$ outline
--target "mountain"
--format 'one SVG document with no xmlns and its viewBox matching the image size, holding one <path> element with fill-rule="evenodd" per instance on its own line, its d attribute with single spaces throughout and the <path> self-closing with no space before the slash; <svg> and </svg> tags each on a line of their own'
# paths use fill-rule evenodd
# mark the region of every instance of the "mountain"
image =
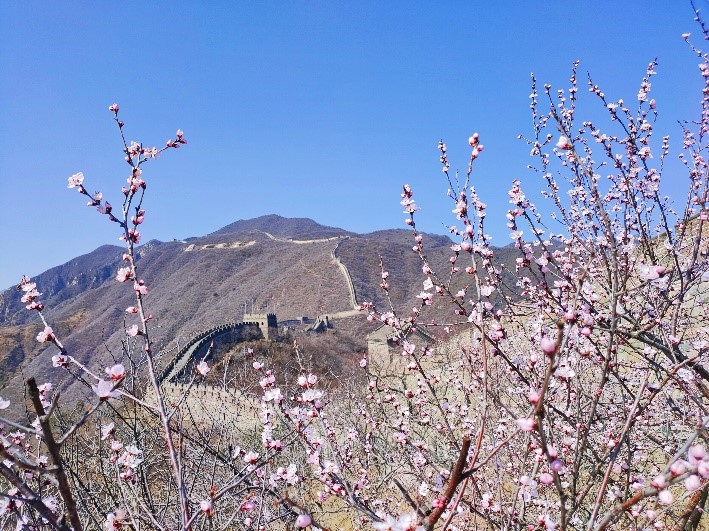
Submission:
<svg viewBox="0 0 709 531">
<path fill-rule="evenodd" d="M 273 311 L 281 321 L 335 314 L 347 315 L 335 329 L 350 349 L 366 349 L 364 338 L 374 327 L 361 314 L 353 315 L 352 288 L 358 304 L 368 300 L 387 310 L 389 303 L 381 287 L 380 256 L 389 274 L 391 302 L 406 315 L 412 307 L 421 303 L 416 297 L 422 289 L 421 261 L 411 249 L 413 242 L 410 231 L 388 230 L 359 235 L 342 229 L 323 226 L 310 219 L 293 219 L 273 215 L 235 222 L 206 236 L 171 242 L 149 241 L 137 250 L 137 266 L 150 291 L 146 301 L 148 311 L 154 315 L 152 335 L 160 350 L 166 350 L 210 327 L 241 319 L 244 312 Z M 123 350 L 125 308 L 134 304 L 131 288 L 114 280 L 124 249 L 106 245 L 34 277 L 46 308 L 45 316 L 74 358 L 97 369 L 120 361 L 124 363 L 135 353 Z M 18 290 L 10 289 L 0 293 L 0 387 L 5 395 L 22 389 L 22 378 L 32 375 L 39 380 L 61 381 L 66 395 L 79 397 L 87 392 L 73 381 L 65 378 L 64 370 L 52 368 L 51 357 L 57 350 L 33 339 L 42 328 L 36 313 L 24 309 Z M 445 271 L 449 266 L 451 240 L 445 236 L 424 235 L 423 243 L 431 263 Z M 448 319 L 455 319 L 447 306 L 426 309 Z M 454 289 L 462 288 L 467 275 L 456 275 Z M 514 249 L 500 249 L 502 253 L 514 255 Z M 164 365 L 169 360 L 158 357 L 158 364 Z M 329 347 L 326 356 L 338 350 Z"/>
<path fill-rule="evenodd" d="M 298 239 L 326 238 L 353 234 L 342 229 L 321 225 L 309 218 L 285 218 L 278 215 L 267 215 L 248 220 L 239 220 L 212 233 L 208 236 L 242 235 L 255 232 L 268 233 L 276 237 Z"/>
</svg>

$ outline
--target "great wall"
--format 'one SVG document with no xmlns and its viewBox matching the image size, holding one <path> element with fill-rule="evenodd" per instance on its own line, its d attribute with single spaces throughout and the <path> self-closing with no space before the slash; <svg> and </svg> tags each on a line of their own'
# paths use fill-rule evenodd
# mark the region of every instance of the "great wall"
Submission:
<svg viewBox="0 0 709 531">
<path fill-rule="evenodd" d="M 158 378 L 165 400 L 171 407 L 180 409 L 182 415 L 191 419 L 193 423 L 210 425 L 216 423 L 229 429 L 241 431 L 250 427 L 257 412 L 257 400 L 235 389 L 228 389 L 205 384 L 194 384 L 189 373 L 195 362 L 205 359 L 214 346 L 233 346 L 241 342 L 254 339 L 268 339 L 277 335 L 278 323 L 276 315 L 272 313 L 260 314 L 245 314 L 241 320 L 223 323 L 203 331 L 192 337 L 185 343 L 161 351 L 161 357 L 168 360 Z M 348 287 L 352 309 L 318 316 L 316 323 L 322 322 L 329 323 L 331 319 L 345 318 L 359 315 L 356 293 L 349 271 L 336 254 L 339 247 L 350 236 L 338 236 L 319 239 L 299 240 L 280 238 L 264 231 L 269 240 L 299 245 L 332 242 L 338 242 L 330 252 L 332 263 L 338 267 Z M 257 244 L 253 239 L 245 242 L 239 241 L 198 246 L 191 244 L 184 248 L 183 252 L 198 252 L 203 250 L 240 249 Z"/>
</svg>

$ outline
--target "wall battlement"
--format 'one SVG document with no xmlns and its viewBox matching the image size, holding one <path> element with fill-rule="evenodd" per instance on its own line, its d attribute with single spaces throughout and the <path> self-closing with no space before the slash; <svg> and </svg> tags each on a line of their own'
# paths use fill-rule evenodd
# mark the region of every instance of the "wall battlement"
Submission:
<svg viewBox="0 0 709 531">
<path fill-rule="evenodd" d="M 174 381 L 187 367 L 191 360 L 205 358 L 213 346 L 232 344 L 261 337 L 265 339 L 274 338 L 277 334 L 277 319 L 275 313 L 267 314 L 245 314 L 243 321 L 232 322 L 219 325 L 206 330 L 190 339 L 187 343 L 180 348 L 158 377 L 158 381 L 162 383 Z"/>
</svg>

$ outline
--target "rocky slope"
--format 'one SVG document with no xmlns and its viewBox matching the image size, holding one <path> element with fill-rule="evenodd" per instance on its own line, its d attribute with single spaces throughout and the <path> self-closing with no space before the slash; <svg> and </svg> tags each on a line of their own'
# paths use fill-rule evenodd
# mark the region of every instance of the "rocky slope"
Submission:
<svg viewBox="0 0 709 531">
<path fill-rule="evenodd" d="M 276 216 L 265 216 L 255 219 L 238 221 L 206 236 L 171 242 L 152 241 L 140 247 L 138 264 L 141 275 L 149 286 L 148 309 L 155 316 L 153 335 L 160 349 L 167 349 L 208 327 L 240 319 L 244 312 L 273 311 L 282 320 L 352 311 L 351 285 L 333 258 L 333 251 L 348 270 L 358 303 L 372 301 L 384 308 L 389 304 L 380 288 L 380 255 L 390 276 L 392 302 L 406 313 L 418 300 L 422 280 L 420 259 L 411 251 L 412 239 L 410 233 L 403 230 L 382 231 L 363 235 L 320 225 L 310 219 L 289 219 Z M 128 354 L 121 342 L 125 337 L 123 309 L 133 304 L 131 290 L 114 280 L 122 252 L 119 246 L 104 246 L 34 277 L 46 308 L 46 316 L 72 355 L 98 370 L 109 363 L 126 360 Z M 10 289 L 0 293 L 0 386 L 4 394 L 17 394 L 22 388 L 22 378 L 32 374 L 39 380 L 59 381 L 71 395 L 82 396 L 86 391 L 67 378 L 63 370 L 52 368 L 50 359 L 57 349 L 36 343 L 34 337 L 42 328 L 35 314 L 24 309 L 16 290 Z M 427 235 L 424 240 L 431 261 L 443 268 L 449 258 L 451 241 L 445 236 Z M 346 342 L 364 349 L 364 336 L 371 327 L 362 316 L 355 316 L 339 332 L 350 335 Z"/>
</svg>

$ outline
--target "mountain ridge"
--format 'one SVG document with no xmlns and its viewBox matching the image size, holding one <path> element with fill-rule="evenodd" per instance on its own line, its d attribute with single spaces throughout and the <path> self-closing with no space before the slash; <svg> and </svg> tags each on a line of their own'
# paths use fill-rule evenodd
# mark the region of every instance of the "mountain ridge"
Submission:
<svg viewBox="0 0 709 531">
<path fill-rule="evenodd" d="M 151 240 L 136 250 L 139 274 L 151 291 L 145 302 L 149 312 L 155 315 L 152 334 L 157 350 L 169 348 L 177 342 L 221 323 L 239 320 L 246 311 L 274 311 L 282 321 L 331 314 L 351 315 L 353 308 L 350 286 L 354 286 L 357 304 L 367 301 L 383 308 L 388 308 L 388 298 L 406 314 L 421 302 L 415 297 L 420 293 L 423 280 L 419 256 L 411 250 L 413 242 L 410 230 L 392 229 L 361 234 L 322 225 L 308 218 L 288 218 L 273 215 L 247 220 L 239 220 L 207 235 L 165 242 Z M 38 286 L 48 322 L 58 331 L 65 346 L 76 359 L 92 366 L 105 366 L 125 359 L 124 346 L 126 319 L 123 309 L 134 304 L 132 291 L 113 279 L 121 263 L 122 247 L 103 245 L 93 251 L 50 269 L 33 278 Z M 60 369 L 52 368 L 50 359 L 57 349 L 34 341 L 34 336 L 43 328 L 36 313 L 27 311 L 19 300 L 21 294 L 12 287 L 0 293 L 0 387 L 22 388 L 21 374 L 32 374 L 39 378 L 56 379 Z M 427 257 L 439 269 L 450 268 L 451 240 L 445 236 L 423 234 Z M 360 315 L 342 320 L 349 323 L 340 327 L 344 343 L 360 351 L 365 348 L 364 337 L 374 328 Z M 379 288 L 381 277 L 380 256 L 390 274 L 391 289 L 387 295 Z M 65 378 L 60 384 L 70 396 L 79 397 L 87 392 Z M 467 277 L 456 276 L 456 289 L 463 287 Z M 337 258 L 347 270 L 344 274 Z"/>
</svg>

